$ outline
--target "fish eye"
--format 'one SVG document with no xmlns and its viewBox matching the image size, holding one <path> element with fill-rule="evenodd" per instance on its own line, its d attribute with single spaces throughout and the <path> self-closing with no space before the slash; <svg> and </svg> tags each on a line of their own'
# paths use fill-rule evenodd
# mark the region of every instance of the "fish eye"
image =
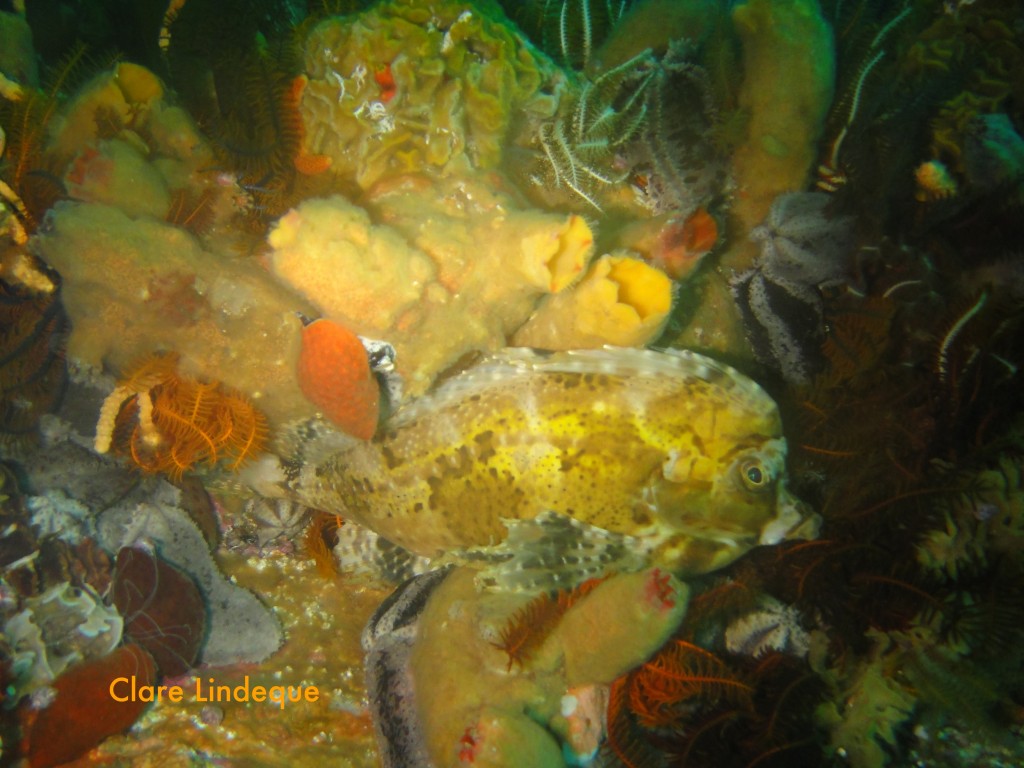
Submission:
<svg viewBox="0 0 1024 768">
<path fill-rule="evenodd" d="M 771 471 L 760 461 L 755 459 L 749 459 L 740 464 L 740 475 L 745 486 L 752 491 L 764 490 L 772 481 Z"/>
</svg>

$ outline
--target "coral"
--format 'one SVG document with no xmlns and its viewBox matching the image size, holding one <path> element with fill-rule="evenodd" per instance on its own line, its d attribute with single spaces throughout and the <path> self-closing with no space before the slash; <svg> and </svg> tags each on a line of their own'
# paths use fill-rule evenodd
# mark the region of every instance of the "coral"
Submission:
<svg viewBox="0 0 1024 768">
<path fill-rule="evenodd" d="M 320 409 L 326 418 L 347 433 L 363 439 L 371 439 L 376 430 L 380 408 L 380 388 L 372 371 L 366 350 L 358 337 L 342 325 L 327 319 L 319 319 L 304 323 L 297 373 L 303 394 Z"/>
<path fill-rule="evenodd" d="M 661 271 L 629 255 L 611 254 L 596 259 L 582 279 L 569 290 L 548 297 L 510 339 L 513 345 L 555 350 L 598 348 L 607 344 L 618 346 L 643 346 L 656 339 L 663 328 L 672 305 L 673 287 L 668 277 Z"/>
<path fill-rule="evenodd" d="M 513 201 L 479 182 L 461 179 L 430 184 L 420 177 L 409 177 L 377 191 L 369 202 L 379 224 L 374 224 L 367 212 L 338 197 L 308 200 L 282 218 L 269 235 L 271 268 L 275 276 L 314 303 L 322 314 L 362 336 L 388 340 L 396 350 L 395 364 L 411 395 L 421 394 L 438 374 L 472 352 L 489 351 L 504 345 L 507 336 L 526 320 L 542 295 L 563 291 L 581 274 L 593 251 L 593 234 L 583 218 L 516 209 Z"/>
<path fill-rule="evenodd" d="M 549 92 L 555 72 L 552 63 L 518 38 L 493 7 L 481 8 L 455 0 L 431 3 L 415 0 L 411 2 L 381 2 L 363 13 L 324 20 L 311 31 L 305 43 L 305 70 L 310 79 L 299 106 L 306 129 L 306 151 L 331 158 L 331 173 L 366 190 L 384 176 L 416 170 L 449 174 L 496 167 L 502 159 L 503 145 L 554 111 L 556 100 Z"/>
<path fill-rule="evenodd" d="M 101 454 L 110 448 L 129 457 L 144 471 L 177 476 L 201 463 L 236 469 L 262 451 L 267 431 L 265 419 L 246 397 L 216 382 L 205 383 L 177 372 L 178 358 L 173 355 L 157 355 L 142 361 L 126 374 L 104 402 L 97 428 L 95 447 Z"/>
<path fill-rule="evenodd" d="M 176 677 L 190 670 L 197 659 L 205 636 L 207 610 L 200 592 L 191 579 L 181 571 L 156 556 L 141 549 L 123 548 L 116 554 L 115 573 L 110 592 L 110 599 L 124 618 L 124 632 L 126 639 L 149 651 L 161 676 Z"/>
<path fill-rule="evenodd" d="M 46 703 L 38 707 L 23 707 L 20 713 L 24 735 L 20 748 L 32 768 L 46 768 L 66 763 L 80 756 L 109 736 L 122 732 L 132 725 L 148 704 L 142 700 L 116 701 L 110 694 L 112 680 L 120 677 L 133 678 L 138 686 L 153 685 L 156 681 L 155 665 L 149 654 L 138 646 L 129 644 L 121 647 L 106 656 L 75 665 L 53 683 L 52 694 Z"/>
</svg>

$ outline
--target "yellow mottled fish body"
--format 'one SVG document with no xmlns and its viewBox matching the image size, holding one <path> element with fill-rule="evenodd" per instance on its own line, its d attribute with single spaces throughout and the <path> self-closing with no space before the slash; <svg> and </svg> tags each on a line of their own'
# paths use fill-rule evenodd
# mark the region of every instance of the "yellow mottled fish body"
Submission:
<svg viewBox="0 0 1024 768">
<path fill-rule="evenodd" d="M 431 557 L 453 551 L 499 545 L 507 538 L 510 522 L 552 512 L 626 538 L 647 560 L 682 574 L 704 573 L 727 564 L 757 544 L 808 533 L 808 511 L 787 491 L 785 477 L 786 447 L 777 406 L 758 385 L 730 367 L 695 353 L 608 348 L 549 354 L 512 348 L 443 383 L 436 391 L 398 412 L 379 437 L 316 463 L 298 485 L 306 504 L 339 512 L 410 551 Z"/>
</svg>

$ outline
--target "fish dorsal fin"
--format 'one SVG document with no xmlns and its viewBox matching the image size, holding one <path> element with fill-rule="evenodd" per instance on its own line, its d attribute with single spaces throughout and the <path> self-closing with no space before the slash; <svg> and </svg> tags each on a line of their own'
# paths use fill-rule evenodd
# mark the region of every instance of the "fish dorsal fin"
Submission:
<svg viewBox="0 0 1024 768">
<path fill-rule="evenodd" d="M 520 347 L 506 348 L 440 384 L 434 391 L 403 406 L 389 422 L 389 427 L 395 428 L 419 419 L 436 410 L 460 402 L 477 393 L 514 378 L 536 373 L 600 374 L 630 377 L 665 377 L 677 379 L 697 379 L 734 391 L 735 395 L 751 402 L 760 400 L 771 401 L 759 385 L 728 365 L 694 351 L 670 349 L 660 350 L 606 346 L 598 349 L 546 352 Z"/>
</svg>

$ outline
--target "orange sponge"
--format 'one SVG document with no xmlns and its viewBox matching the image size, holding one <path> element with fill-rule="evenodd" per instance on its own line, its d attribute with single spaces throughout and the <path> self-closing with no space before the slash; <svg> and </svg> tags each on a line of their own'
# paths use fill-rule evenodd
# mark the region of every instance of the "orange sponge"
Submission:
<svg viewBox="0 0 1024 768">
<path fill-rule="evenodd" d="M 372 372 L 366 351 L 358 337 L 345 327 L 326 319 L 310 320 L 302 317 L 304 324 L 301 349 L 298 364 L 298 378 L 301 391 L 329 420 L 349 434 L 364 439 L 371 439 L 377 427 L 380 404 L 379 386 Z"/>
</svg>

